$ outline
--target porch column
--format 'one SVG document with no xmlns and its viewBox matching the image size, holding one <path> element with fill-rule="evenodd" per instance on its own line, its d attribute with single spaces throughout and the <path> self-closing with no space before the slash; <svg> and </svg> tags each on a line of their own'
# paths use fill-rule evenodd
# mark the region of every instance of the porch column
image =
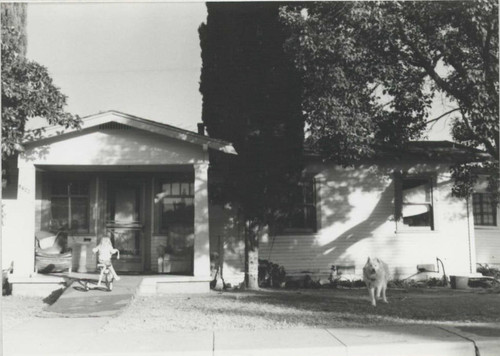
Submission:
<svg viewBox="0 0 500 356">
<path fill-rule="evenodd" d="M 195 233 L 194 242 L 194 258 L 193 275 L 197 277 L 210 277 L 210 257 L 209 234 L 209 222 L 208 189 L 208 163 L 201 163 L 199 164 L 194 164 L 194 229 Z"/>
<path fill-rule="evenodd" d="M 24 162 L 19 166 L 18 187 L 18 194 L 17 221 L 22 222 L 18 227 L 17 231 L 16 242 L 16 246 L 14 256 L 14 275 L 30 276 L 34 271 L 35 249 L 35 212 L 36 170 L 34 165 L 28 162 Z"/>
</svg>

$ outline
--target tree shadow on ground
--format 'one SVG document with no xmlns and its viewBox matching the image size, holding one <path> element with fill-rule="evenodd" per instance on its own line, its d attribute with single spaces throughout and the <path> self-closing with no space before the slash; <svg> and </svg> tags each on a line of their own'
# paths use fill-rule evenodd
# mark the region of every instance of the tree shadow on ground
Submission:
<svg viewBox="0 0 500 356">
<path fill-rule="evenodd" d="M 355 324 L 360 323 L 376 324 L 382 320 L 389 322 L 455 321 L 460 322 L 496 322 L 500 316 L 500 300 L 494 294 L 463 293 L 446 289 L 431 292 L 418 290 L 388 290 L 389 304 L 379 303 L 375 308 L 370 305 L 366 289 L 343 289 L 341 290 L 292 291 L 264 291 L 236 293 L 227 293 L 223 296 L 227 304 L 224 308 L 224 314 L 240 318 L 260 318 L 277 321 L 288 320 L 292 323 L 308 326 L 332 325 L 335 321 L 345 320 Z M 220 305 L 214 308 L 203 306 L 202 311 L 208 315 L 220 312 Z"/>
</svg>

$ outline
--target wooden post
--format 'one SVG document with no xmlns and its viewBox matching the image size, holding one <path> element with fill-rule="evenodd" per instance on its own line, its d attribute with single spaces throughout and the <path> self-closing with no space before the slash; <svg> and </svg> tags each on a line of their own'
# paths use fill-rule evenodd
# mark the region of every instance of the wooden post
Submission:
<svg viewBox="0 0 500 356">
<path fill-rule="evenodd" d="M 208 163 L 194 164 L 194 229 L 195 233 L 194 240 L 194 258 L 193 275 L 199 277 L 210 277 L 210 253 L 209 230 L 209 215 L 208 192 Z"/>
<path fill-rule="evenodd" d="M 23 215 L 16 220 L 23 222 L 18 229 L 18 234 L 16 238 L 16 249 L 14 259 L 14 274 L 21 276 L 28 276 L 34 273 L 35 267 L 35 212 L 36 170 L 34 165 L 28 162 L 24 162 L 19 168 L 18 191 L 18 213 Z"/>
</svg>

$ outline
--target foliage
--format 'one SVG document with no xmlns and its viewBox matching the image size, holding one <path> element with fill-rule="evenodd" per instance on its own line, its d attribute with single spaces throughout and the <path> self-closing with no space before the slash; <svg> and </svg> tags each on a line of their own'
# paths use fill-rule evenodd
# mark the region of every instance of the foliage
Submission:
<svg viewBox="0 0 500 356">
<path fill-rule="evenodd" d="M 26 130 L 26 123 L 30 118 L 43 117 L 52 125 L 61 125 L 65 127 L 79 127 L 80 119 L 64 111 L 66 103 L 66 98 L 53 83 L 46 68 L 39 64 L 24 57 L 21 35 L 17 29 L 2 25 L 1 31 L 2 39 L 1 48 L 2 106 L 2 160 L 23 151 L 23 143 L 38 138 L 43 133 L 43 129 Z"/>
<path fill-rule="evenodd" d="M 492 267 L 486 264 L 478 264 L 477 269 L 476 269 L 478 273 L 480 273 L 484 276 L 489 276 L 493 277 L 498 280 L 500 280 L 500 269 Z"/>
<path fill-rule="evenodd" d="M 498 170 L 499 146 L 498 99 L 498 3 L 494 0 L 479 1 L 337 2 L 314 2 L 288 5 L 281 7 L 280 18 L 293 34 L 285 43 L 287 52 L 293 57 L 296 68 L 300 71 L 303 82 L 302 106 L 309 129 L 311 144 L 340 163 L 348 164 L 373 154 L 375 144 L 388 143 L 397 147 L 420 137 L 428 123 L 453 114 L 453 136 L 456 141 L 469 147 L 482 148 L 491 155 L 492 161 L 487 167 L 490 174 Z M 437 118 L 428 118 L 433 96 L 438 92 L 444 94 L 456 107 Z M 453 168 L 454 175 L 464 177 L 464 171 L 470 168 L 466 165 L 458 165 Z M 454 193 L 460 196 L 471 193 L 469 188 L 456 186 Z M 498 183 L 490 185 L 491 191 L 498 191 Z M 464 180 L 457 179 L 457 186 Z"/>
<path fill-rule="evenodd" d="M 12 286 L 9 282 L 8 280 L 8 276 L 11 272 L 12 274 L 13 267 L 12 262 L 11 264 L 9 267 L 9 268 L 2 270 L 2 296 L 6 295 L 10 295 L 12 292 Z"/>
<path fill-rule="evenodd" d="M 252 273 L 254 285 L 257 284 L 258 259 L 257 254 L 258 237 L 266 226 L 272 227 L 272 222 L 285 215 L 284 208 L 290 206 L 288 188 L 298 180 L 301 169 L 301 158 L 303 139 L 303 121 L 301 116 L 299 79 L 282 46 L 287 35 L 278 20 L 279 3 L 207 3 L 208 14 L 206 24 L 202 24 L 199 30 L 203 60 L 200 88 L 203 98 L 202 118 L 210 136 L 232 142 L 237 152 L 238 156 L 211 155 L 211 168 L 224 176 L 225 188 L 213 190 L 219 193 L 210 197 L 221 202 L 231 202 L 240 207 L 242 216 L 246 222 L 246 257 L 247 273 Z"/>
<path fill-rule="evenodd" d="M 284 283 L 286 278 L 286 272 L 284 267 L 266 260 L 259 259 L 259 268 L 258 273 L 259 287 L 270 287 L 277 288 L 281 287 Z"/>
<path fill-rule="evenodd" d="M 446 287 L 449 285 L 447 280 L 443 278 L 436 278 L 432 277 L 424 280 L 402 279 L 403 280 L 397 279 L 391 280 L 387 283 L 389 288 L 401 288 L 405 289 L 414 288 L 421 288 L 442 287 Z"/>
<path fill-rule="evenodd" d="M 334 288 L 362 288 L 366 286 L 363 280 L 359 279 L 353 279 L 355 280 L 339 278 L 335 278 L 331 280 L 330 286 Z"/>
</svg>

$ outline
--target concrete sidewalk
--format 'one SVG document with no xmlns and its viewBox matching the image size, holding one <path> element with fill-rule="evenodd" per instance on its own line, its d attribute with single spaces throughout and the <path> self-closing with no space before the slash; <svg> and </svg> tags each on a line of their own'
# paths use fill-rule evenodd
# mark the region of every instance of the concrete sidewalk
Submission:
<svg viewBox="0 0 500 356">
<path fill-rule="evenodd" d="M 363 328 L 310 329 L 258 330 L 217 331 L 156 333 L 144 332 L 104 332 L 100 329 L 106 324 L 109 318 L 57 318 L 39 319 L 7 331 L 3 334 L 4 355 L 136 355 L 240 356 L 266 355 L 281 356 L 397 356 L 427 356 L 432 355 L 447 356 L 476 356 L 476 346 L 482 356 L 500 355 L 500 324 L 481 327 L 448 327 L 428 325 L 387 326 Z"/>
</svg>

